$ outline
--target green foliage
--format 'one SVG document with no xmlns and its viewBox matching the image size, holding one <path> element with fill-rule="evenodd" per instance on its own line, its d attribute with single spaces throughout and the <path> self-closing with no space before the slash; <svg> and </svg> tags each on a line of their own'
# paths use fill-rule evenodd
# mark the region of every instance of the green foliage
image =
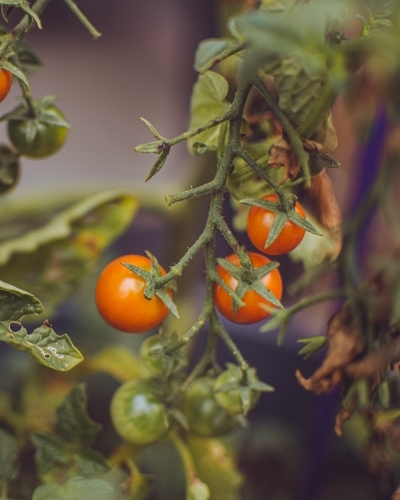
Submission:
<svg viewBox="0 0 400 500">
<path fill-rule="evenodd" d="M 52 483 L 41 486 L 35 490 L 32 500 L 115 500 L 116 498 L 115 492 L 112 486 L 106 481 L 99 479 L 87 479 L 80 477 L 73 477 L 63 485 L 60 485 L 56 483 Z"/>
<path fill-rule="evenodd" d="M 38 473 L 42 481 L 46 483 L 56 482 L 61 485 L 67 480 L 76 476 L 92 477 L 104 474 L 111 469 L 102 454 L 90 448 L 90 447 L 101 428 L 99 424 L 94 423 L 88 416 L 86 410 L 86 398 L 83 385 L 79 385 L 73 389 L 64 402 L 57 410 L 57 416 L 56 429 L 58 433 L 42 432 L 33 434 L 32 441 L 36 448 L 35 460 Z"/>
<path fill-rule="evenodd" d="M 54 313 L 57 307 L 74 294 L 83 280 L 95 270 L 102 251 L 123 232 L 131 221 L 138 207 L 137 199 L 125 191 L 111 191 L 94 195 L 77 203 L 54 216 L 44 227 L 30 231 L 19 237 L 12 238 L 0 243 L 0 272 L 3 279 L 19 287 L 28 287 L 31 292 L 39 297 L 44 305 L 47 317 Z"/>
<path fill-rule="evenodd" d="M 18 453 L 18 448 L 16 439 L 9 433 L 5 430 L 0 428 L 0 485 L 2 481 L 10 482 L 16 479 L 19 470 L 17 465 Z"/>
<path fill-rule="evenodd" d="M 221 115 L 229 109 L 229 104 L 225 101 L 228 91 L 228 83 L 222 76 L 212 71 L 207 71 L 204 75 L 200 76 L 193 89 L 191 101 L 191 118 L 190 127 L 191 129 L 199 127 L 212 119 Z M 202 154 L 208 150 L 214 150 L 218 147 L 221 125 L 218 125 L 203 132 L 188 140 L 188 146 L 191 151 L 196 154 Z"/>
<path fill-rule="evenodd" d="M 64 371 L 70 369 L 83 360 L 81 353 L 75 348 L 67 335 L 57 336 L 49 324 L 45 322 L 42 326 L 36 328 L 32 334 L 28 335 L 27 330 L 22 326 L 21 321 L 25 315 L 34 313 L 39 314 L 43 312 L 43 308 L 39 300 L 31 294 L 6 283 L 0 281 L 0 340 L 6 342 L 16 349 L 26 351 L 34 357 L 39 363 L 57 370 Z"/>
</svg>

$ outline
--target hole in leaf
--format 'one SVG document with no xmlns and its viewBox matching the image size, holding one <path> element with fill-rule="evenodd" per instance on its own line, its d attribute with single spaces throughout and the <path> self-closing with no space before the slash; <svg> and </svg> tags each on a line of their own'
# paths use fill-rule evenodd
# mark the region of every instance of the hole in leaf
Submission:
<svg viewBox="0 0 400 500">
<path fill-rule="evenodd" d="M 9 324 L 9 328 L 13 333 L 17 333 L 22 329 L 22 325 L 18 323 L 14 322 L 13 322 Z"/>
</svg>

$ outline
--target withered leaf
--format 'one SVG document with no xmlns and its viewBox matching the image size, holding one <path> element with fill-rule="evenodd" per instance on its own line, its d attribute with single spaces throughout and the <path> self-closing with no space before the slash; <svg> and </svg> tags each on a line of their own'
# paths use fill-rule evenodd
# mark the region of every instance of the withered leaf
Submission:
<svg viewBox="0 0 400 500">
<path fill-rule="evenodd" d="M 363 351 L 364 347 L 364 343 L 360 336 L 351 312 L 349 304 L 345 304 L 340 310 L 333 315 L 328 324 L 328 348 L 326 357 L 321 366 L 309 379 L 305 379 L 301 374 L 299 370 L 296 373 L 297 380 L 305 389 L 319 394 L 331 391 L 336 384 L 342 380 L 342 370 L 343 366 L 349 363 Z"/>
<path fill-rule="evenodd" d="M 342 214 L 329 176 L 324 169 L 321 173 L 312 179 L 310 189 L 306 191 L 307 198 L 317 217 L 321 223 L 329 232 L 337 243 L 335 251 L 335 257 L 339 256 L 342 246 Z"/>
</svg>

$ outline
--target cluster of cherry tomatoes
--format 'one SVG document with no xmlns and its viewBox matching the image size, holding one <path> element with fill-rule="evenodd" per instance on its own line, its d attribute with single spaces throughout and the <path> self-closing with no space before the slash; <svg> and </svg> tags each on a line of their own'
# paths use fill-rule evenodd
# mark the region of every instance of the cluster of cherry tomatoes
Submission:
<svg viewBox="0 0 400 500">
<path fill-rule="evenodd" d="M 173 425 L 174 420 L 183 421 L 190 432 L 198 436 L 211 437 L 222 435 L 232 430 L 238 424 L 238 416 L 253 408 L 259 397 L 256 374 L 253 369 L 248 370 L 246 380 L 248 391 L 248 402 L 246 410 L 243 405 L 242 394 L 243 372 L 238 366 L 231 364 L 216 378 L 202 376 L 193 381 L 180 397 L 171 401 L 170 394 L 179 389 L 184 381 L 179 361 L 174 359 L 166 379 L 164 361 L 161 356 L 154 356 L 155 351 L 163 348 L 161 335 L 155 335 L 143 341 L 140 351 L 141 362 L 156 378 L 141 380 L 134 380 L 122 384 L 113 397 L 111 405 L 112 420 L 117 431 L 127 442 L 142 445 L 153 443 L 163 437 Z M 150 300 L 144 297 L 145 280 L 125 267 L 122 263 L 131 264 L 150 272 L 152 264 L 149 258 L 139 255 L 126 255 L 113 260 L 101 273 L 96 288 L 96 304 L 101 315 L 107 323 L 119 330 L 130 333 L 139 333 L 155 329 L 167 316 L 170 310 L 156 294 Z M 254 269 L 267 265 L 270 261 L 264 254 L 278 255 L 289 252 L 299 244 L 304 235 L 304 230 L 288 221 L 275 241 L 269 247 L 264 248 L 275 214 L 263 208 L 251 207 L 247 222 L 247 231 L 251 241 L 262 253 L 249 252 Z M 244 305 L 234 312 L 231 295 L 219 284 L 215 284 L 214 303 L 218 310 L 229 320 L 239 323 L 253 323 L 265 319 L 271 313 L 259 304 L 273 305 L 252 290 L 248 290 L 242 298 Z M 274 269 L 260 280 L 280 301 L 282 294 L 282 280 L 278 270 Z M 217 271 L 220 277 L 233 292 L 239 282 L 219 264 Z M 239 258 L 234 253 L 225 259 L 234 265 L 240 267 Z M 305 214 L 298 202 L 294 209 L 304 218 Z M 269 201 L 277 201 L 276 195 L 270 195 L 263 198 Z M 161 275 L 165 275 L 165 270 L 160 268 Z M 176 419 L 176 411 L 182 416 Z"/>
<path fill-rule="evenodd" d="M 128 255 L 117 258 L 106 267 L 101 274 L 96 287 L 96 302 L 98 310 L 105 321 L 116 329 L 129 333 L 142 333 L 153 329 L 162 323 L 168 314 L 169 310 L 162 300 L 156 296 L 149 300 L 144 297 L 145 280 L 122 266 L 122 262 L 133 264 L 148 271 L 151 267 L 151 262 L 149 258 L 138 255 Z M 286 222 L 279 235 L 271 245 L 264 249 L 274 218 L 274 213 L 266 209 L 253 206 L 249 212 L 247 222 L 247 232 L 250 239 L 256 248 L 265 254 L 274 255 L 284 254 L 294 249 L 302 240 L 305 230 L 290 221 Z M 220 284 L 216 284 L 214 294 L 215 305 L 222 315 L 233 322 L 245 324 L 258 322 L 268 317 L 270 313 L 263 305 L 273 307 L 272 304 L 252 290 L 247 291 L 242 300 L 246 304 L 234 312 L 231 296 Z M 280 301 L 283 289 L 281 276 L 278 270 L 274 269 L 262 278 L 261 281 Z M 229 272 L 219 265 L 217 271 L 220 277 L 231 290 L 235 292 L 238 282 Z M 267 264 L 271 261 L 264 255 L 250 251 L 249 256 L 255 269 Z M 240 268 L 239 258 L 233 253 L 225 259 Z M 297 201 L 295 209 L 300 216 L 305 217 L 305 212 Z M 269 201 L 277 201 L 277 195 L 268 195 L 263 198 Z M 161 268 L 161 273 L 165 275 L 165 270 Z M 171 296 L 173 291 L 168 290 Z"/>
<path fill-rule="evenodd" d="M 32 117 L 27 114 L 26 118 L 9 118 L 7 126 L 8 135 L 12 144 L 18 153 L 27 157 L 34 158 L 43 158 L 52 155 L 62 147 L 66 140 L 68 133 L 68 128 L 55 124 L 58 119 L 65 121 L 65 118 L 58 108 L 50 104 L 45 109 L 41 110 L 41 116 L 37 117 Z M 11 73 L 3 67 L 0 71 L 0 103 L 6 98 L 11 88 L 13 78 Z M 13 112 L 15 115 L 24 110 L 24 106 L 20 104 Z M 36 131 L 32 140 L 31 137 L 33 120 L 35 121 Z"/>
</svg>

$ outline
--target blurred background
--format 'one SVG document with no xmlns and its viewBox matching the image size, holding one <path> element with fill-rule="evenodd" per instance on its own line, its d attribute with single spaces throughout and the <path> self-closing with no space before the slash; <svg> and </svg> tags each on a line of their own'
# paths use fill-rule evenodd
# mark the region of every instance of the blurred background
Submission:
<svg viewBox="0 0 400 500">
<path fill-rule="evenodd" d="M 184 144 L 175 147 L 162 171 L 146 185 L 144 180 L 154 160 L 152 156 L 133 153 L 134 146 L 151 140 L 150 132 L 138 117 L 146 117 L 164 136 L 173 137 L 186 130 L 189 119 L 189 103 L 192 86 L 198 76 L 193 69 L 194 52 L 200 40 L 220 35 L 221 20 L 229 3 L 216 0 L 112 0 L 79 0 L 79 5 L 103 36 L 95 42 L 62 1 L 52 2 L 43 15 L 43 31 L 34 29 L 27 39 L 44 64 L 44 69 L 30 80 L 32 92 L 37 99 L 52 93 L 60 97 L 58 104 L 72 126 L 66 146 L 56 155 L 40 161 L 23 158 L 21 180 L 15 190 L 0 201 L 0 210 L 4 214 L 29 201 L 57 197 L 60 190 L 72 197 L 115 187 L 130 189 L 142 199 L 142 208 L 127 232 L 110 248 L 102 264 L 119 255 L 149 251 L 155 253 L 165 268 L 178 258 L 202 227 L 206 213 L 204 201 L 197 201 L 196 221 L 190 220 L 178 228 L 175 219 L 162 209 L 164 194 L 176 192 L 193 182 L 195 166 L 207 169 L 207 158 L 195 159 L 189 155 Z M 297 315 L 283 346 L 276 348 L 276 333 L 260 334 L 257 326 L 244 328 L 229 323 L 229 329 L 249 363 L 257 368 L 259 378 L 276 387 L 276 393 L 264 395 L 249 417 L 253 425 L 233 438 L 245 480 L 243 494 L 244 500 L 377 500 L 389 497 L 380 492 L 379 481 L 368 473 L 362 458 L 349 439 L 336 437 L 332 429 L 339 402 L 339 394 L 316 397 L 304 391 L 296 382 L 294 373 L 299 367 L 304 375 L 310 375 L 322 360 L 318 355 L 303 363 L 296 339 L 326 332 L 326 322 L 336 305 L 315 307 Z M 58 333 L 67 332 L 79 348 L 90 353 L 106 345 L 116 343 L 137 349 L 144 336 L 130 336 L 114 331 L 99 319 L 92 297 L 97 275 L 86 281 L 78 295 L 66 303 L 51 321 Z M 354 168 L 360 155 L 352 125 L 354 118 L 338 100 L 334 113 L 340 145 L 334 156 L 342 165 L 342 169 L 331 174 L 341 207 L 345 214 L 351 209 L 350 194 L 355 189 L 351 181 L 355 174 Z M 117 384 L 110 379 L 95 377 L 88 380 L 90 411 L 93 418 L 109 427 L 108 404 Z M 3 388 L 12 389 L 34 363 L 26 354 L 15 352 L 6 346 L 0 346 L 2 369 L 10 375 L 0 383 Z M 201 256 L 189 268 L 181 286 L 190 289 L 195 304 L 188 311 L 186 321 L 192 319 L 201 303 L 203 292 Z M 180 491 L 168 492 L 168 474 L 157 471 L 161 476 L 152 499 L 180 500 Z M 281 268 L 284 280 L 300 274 L 301 268 L 283 257 Z M 20 94 L 18 85 L 14 85 L 10 95 L 0 106 L 0 113 L 10 112 Z M 143 470 L 155 469 L 151 450 L 142 459 Z M 232 360 L 221 345 L 218 358 L 221 364 Z M 100 436 L 99 447 L 107 453 L 109 435 Z M 202 336 L 193 347 L 193 358 L 204 348 Z M 0 142 L 7 142 L 5 124 L 0 124 Z M 221 239 L 217 255 L 225 255 L 229 250 Z M 229 221 L 232 211 L 228 201 L 224 210 Z M 241 243 L 249 245 L 246 235 L 238 234 Z M 180 233 L 184 227 L 186 231 L 186 240 Z"/>
</svg>

